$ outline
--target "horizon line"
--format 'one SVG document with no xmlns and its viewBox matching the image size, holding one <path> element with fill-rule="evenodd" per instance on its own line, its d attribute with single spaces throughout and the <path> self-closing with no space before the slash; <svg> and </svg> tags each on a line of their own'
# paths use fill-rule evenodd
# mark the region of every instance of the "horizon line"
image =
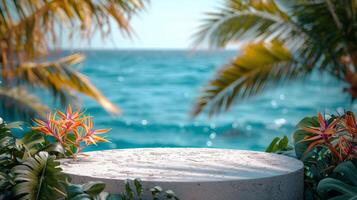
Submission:
<svg viewBox="0 0 357 200">
<path fill-rule="evenodd" d="M 94 51 L 92 50 L 101 51 L 193 51 L 191 52 L 200 51 L 213 51 L 211 52 L 218 51 L 236 51 L 239 49 L 227 48 L 222 49 L 210 48 L 199 49 L 183 48 L 60 48 L 58 49 L 52 49 L 51 51 Z"/>
</svg>

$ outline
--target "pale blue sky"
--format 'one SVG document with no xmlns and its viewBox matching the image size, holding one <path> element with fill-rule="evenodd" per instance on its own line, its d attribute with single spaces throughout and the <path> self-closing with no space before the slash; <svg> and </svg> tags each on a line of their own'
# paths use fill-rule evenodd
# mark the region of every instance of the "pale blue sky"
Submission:
<svg viewBox="0 0 357 200">
<path fill-rule="evenodd" d="M 144 12 L 133 18 L 132 23 L 136 36 L 131 39 L 123 37 L 115 24 L 113 23 L 111 37 L 103 41 L 98 33 L 92 39 L 91 45 L 83 41 L 81 42 L 77 39 L 70 42 L 63 42 L 63 48 L 105 48 L 112 49 L 114 48 L 123 49 L 181 49 L 190 48 L 192 44 L 192 37 L 201 21 L 204 17 L 204 12 L 211 11 L 220 6 L 225 0 L 151 0 L 150 4 Z"/>
</svg>

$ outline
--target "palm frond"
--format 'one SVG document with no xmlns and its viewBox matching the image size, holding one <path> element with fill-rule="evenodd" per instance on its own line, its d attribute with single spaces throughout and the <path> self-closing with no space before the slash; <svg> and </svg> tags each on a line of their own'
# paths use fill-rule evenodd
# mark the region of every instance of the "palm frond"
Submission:
<svg viewBox="0 0 357 200">
<path fill-rule="evenodd" d="M 99 31 L 104 38 L 110 33 L 112 21 L 116 22 L 118 26 L 125 36 L 130 36 L 133 31 L 130 26 L 131 17 L 143 9 L 147 1 L 145 0 L 85 0 L 81 1 L 75 0 L 54 0 L 50 1 L 44 0 L 24 0 L 20 1 L 0 1 L 0 56 L 1 76 L 2 84 L 8 88 L 21 85 L 25 82 L 30 86 L 41 87 L 49 90 L 58 99 L 64 104 L 69 100 L 78 99 L 73 92 L 79 92 L 92 98 L 99 102 L 108 112 L 119 113 L 119 109 L 103 96 L 97 88 L 86 77 L 70 66 L 79 62 L 82 56 L 75 55 L 61 59 L 57 61 L 47 62 L 42 62 L 51 57 L 51 52 L 59 47 L 63 35 L 69 39 L 75 34 L 79 34 L 81 38 L 90 40 L 92 34 Z M 2 104 L 5 107 L 9 104 Z"/>
<path fill-rule="evenodd" d="M 208 18 L 202 26 L 197 34 L 196 42 L 203 43 L 208 39 L 212 47 L 224 47 L 228 44 L 233 44 L 237 42 L 243 42 L 246 46 L 242 55 L 237 57 L 232 63 L 224 67 L 218 74 L 214 80 L 209 83 L 196 104 L 193 115 L 197 114 L 207 107 L 210 114 L 218 113 L 223 109 L 227 110 L 235 99 L 242 99 L 254 95 L 267 87 L 285 80 L 301 77 L 315 69 L 327 72 L 338 79 L 343 80 L 349 84 L 351 88 L 345 88 L 355 99 L 357 95 L 357 80 L 356 76 L 357 62 L 357 27 L 354 22 L 357 18 L 357 5 L 355 1 L 349 0 L 310 1 L 306 0 L 279 3 L 279 7 L 273 0 L 263 1 L 247 0 L 249 1 L 228 0 L 226 5 L 217 12 L 208 14 Z M 265 45 L 258 48 L 260 44 L 278 41 L 289 53 L 291 59 L 285 59 L 283 55 L 288 55 L 283 51 L 278 55 L 279 50 L 275 50 Z M 284 3 L 284 10 L 279 8 Z"/>
<path fill-rule="evenodd" d="M 243 53 L 219 71 L 214 79 L 206 86 L 198 99 L 192 112 L 193 117 L 197 115 L 205 109 L 207 109 L 210 116 L 214 114 L 218 114 L 223 109 L 228 110 L 236 98 L 243 99 L 252 96 L 265 89 L 269 86 L 273 86 L 284 81 L 298 78 L 303 76 L 310 72 L 308 68 L 299 65 L 294 59 L 289 50 L 284 47 L 281 42 L 275 41 L 268 43 L 253 43 L 248 45 L 244 48 Z"/>
<path fill-rule="evenodd" d="M 90 81 L 89 79 L 79 72 L 73 68 L 73 65 L 81 61 L 84 57 L 80 54 L 75 54 L 68 56 L 52 62 L 35 63 L 31 62 L 24 63 L 16 69 L 14 76 L 17 81 L 21 82 L 25 82 L 31 84 L 29 85 L 38 86 L 50 89 L 55 97 L 63 95 L 62 96 L 63 99 L 62 104 L 66 104 L 68 103 L 66 94 L 70 94 L 72 92 L 79 92 L 88 96 L 96 100 L 100 104 L 109 112 L 119 114 L 120 110 L 106 98 L 101 93 Z"/>
<path fill-rule="evenodd" d="M 217 12 L 207 13 L 207 17 L 199 28 L 199 30 L 195 35 L 195 39 L 194 43 L 196 45 L 207 42 L 214 47 L 223 47 L 230 43 L 246 42 L 246 40 L 255 41 L 263 41 L 268 39 L 271 40 L 279 38 L 279 41 L 300 39 L 302 30 L 294 23 L 292 19 L 277 6 L 274 1 L 246 1 L 230 0 L 224 7 Z M 299 33 L 300 37 L 296 37 Z"/>
<path fill-rule="evenodd" d="M 357 45 L 356 26 L 349 22 L 355 21 L 357 16 L 353 15 L 353 14 L 357 8 L 350 0 L 344 1 L 334 1 L 334 9 L 332 14 L 327 1 L 313 1 L 301 3 L 294 6 L 294 11 L 292 15 L 296 18 L 300 26 L 304 28 L 309 38 L 309 49 L 301 49 L 301 51 L 308 51 L 311 49 L 318 47 L 318 51 L 323 52 L 323 54 L 319 57 L 327 57 L 333 65 L 324 65 L 323 70 L 334 71 L 341 71 L 338 75 L 339 77 L 343 76 L 343 66 L 339 63 L 341 56 L 350 55 L 350 56 L 357 53 L 356 49 Z M 336 22 L 334 17 L 338 17 L 338 21 Z M 337 25 L 342 22 L 343 26 Z"/>
<path fill-rule="evenodd" d="M 1 1 L 0 4 L 2 20 L 0 32 L 0 39 L 6 42 L 6 50 L 11 50 L 3 53 L 8 53 L 8 56 L 13 56 L 25 61 L 32 58 L 36 55 L 45 53 L 51 43 L 56 44 L 58 34 L 54 33 L 58 28 L 67 30 L 69 34 L 82 33 L 82 36 L 89 38 L 94 31 L 99 30 L 104 37 L 110 30 L 110 18 L 114 20 L 125 34 L 130 34 L 131 30 L 129 22 L 132 15 L 144 8 L 144 2 L 140 0 L 110 0 L 106 1 L 102 0 L 97 1 L 89 0 L 82 1 L 72 0 L 65 1 L 61 0 L 46 1 L 42 0 L 26 0 L 22 1 Z M 26 51 L 25 55 L 22 51 Z"/>
<path fill-rule="evenodd" d="M 29 93 L 25 88 L 21 87 L 0 87 L 0 101 L 2 102 L 1 107 L 2 112 L 5 117 L 14 117 L 14 118 L 18 117 L 27 118 L 36 116 L 38 114 L 45 116 L 45 114 L 50 109 L 45 105 L 34 95 Z"/>
</svg>

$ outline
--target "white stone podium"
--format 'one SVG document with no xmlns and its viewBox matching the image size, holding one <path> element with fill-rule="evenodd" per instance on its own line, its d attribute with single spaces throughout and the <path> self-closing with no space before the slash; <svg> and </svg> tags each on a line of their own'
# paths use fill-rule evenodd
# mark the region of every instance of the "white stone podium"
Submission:
<svg viewBox="0 0 357 200">
<path fill-rule="evenodd" d="M 106 183 L 106 191 L 112 193 L 117 194 L 123 191 L 124 187 L 124 181 L 130 179 L 141 178 L 145 191 L 157 185 L 161 186 L 165 190 L 172 189 L 181 200 L 235 200 L 239 199 L 246 200 L 298 200 L 303 199 L 303 165 L 301 161 L 285 156 L 261 152 L 239 150 L 204 148 L 142 148 L 138 149 L 111 150 L 88 152 L 79 156 L 77 160 L 67 159 L 61 161 L 61 166 L 66 174 L 70 175 L 73 183 L 84 183 L 90 181 L 102 181 Z M 150 199 L 149 192 L 146 192 L 146 197 Z"/>
</svg>

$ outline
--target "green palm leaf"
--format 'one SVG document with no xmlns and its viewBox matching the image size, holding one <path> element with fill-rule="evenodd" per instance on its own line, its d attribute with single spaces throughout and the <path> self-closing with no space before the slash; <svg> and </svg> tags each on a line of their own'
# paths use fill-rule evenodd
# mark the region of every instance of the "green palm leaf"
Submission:
<svg viewBox="0 0 357 200">
<path fill-rule="evenodd" d="M 66 176 L 61 172 L 61 168 L 59 167 L 59 163 L 55 161 L 55 156 L 51 156 L 46 152 L 39 152 L 39 154 L 32 157 L 25 161 L 22 165 L 18 165 L 13 168 L 13 172 L 15 176 L 16 185 L 13 190 L 15 195 L 20 199 L 42 200 L 49 199 L 55 199 L 65 196 L 65 180 Z"/>
<path fill-rule="evenodd" d="M 50 1 L 44 0 L 23 0 L 21 1 L 0 1 L 0 56 L 1 76 L 3 87 L 10 88 L 20 86 L 24 87 L 24 84 L 33 91 L 33 87 L 49 90 L 56 100 L 59 99 L 63 105 L 78 99 L 78 93 L 81 93 L 94 99 L 108 111 L 117 114 L 120 110 L 101 94 L 101 93 L 88 79 L 71 66 L 81 61 L 83 57 L 77 54 L 74 54 L 55 61 L 43 62 L 52 56 L 58 57 L 59 54 L 53 55 L 54 50 L 60 47 L 60 41 L 64 39 L 72 39 L 74 35 L 90 40 L 91 36 L 96 32 L 100 32 L 104 38 L 110 33 L 112 21 L 116 22 L 118 26 L 125 36 L 130 36 L 132 32 L 130 25 L 130 20 L 132 16 L 143 9 L 146 3 L 145 0 L 65 0 L 54 0 Z M 13 110 L 14 106 L 18 101 L 14 101 L 10 106 L 8 102 L 1 102 L 2 106 L 8 110 Z M 44 112 L 40 107 L 32 107 L 33 114 Z M 63 34 L 66 38 L 61 38 Z"/>
<path fill-rule="evenodd" d="M 252 39 L 255 41 L 278 39 L 282 41 L 288 40 L 290 42 L 301 39 L 301 36 L 296 37 L 297 34 L 301 34 L 301 27 L 296 26 L 288 15 L 279 8 L 274 1 L 246 1 L 230 0 L 224 7 L 217 12 L 213 12 L 207 13 L 207 17 L 204 22 L 199 28 L 199 30 L 195 35 L 195 44 L 197 45 L 206 42 L 215 47 L 223 47 L 230 43 L 234 43 L 243 42 L 248 39 Z"/>
<path fill-rule="evenodd" d="M 194 110 L 192 111 L 192 115 L 197 115 L 206 108 L 208 109 L 209 115 L 218 114 L 222 108 L 228 110 L 236 98 L 244 99 L 258 93 L 269 86 L 273 86 L 280 82 L 298 78 L 304 76 L 308 71 L 304 68 L 299 66 L 293 58 L 289 51 L 279 42 L 274 41 L 270 43 L 257 43 L 251 44 L 245 47 L 243 53 L 229 64 L 219 71 L 215 78 L 205 87 L 201 95 L 197 101 Z"/>
<path fill-rule="evenodd" d="M 228 109 L 235 99 L 242 99 L 252 96 L 281 81 L 295 79 L 303 76 L 315 69 L 327 72 L 338 79 L 347 82 L 350 87 L 343 90 L 350 93 L 353 99 L 357 98 L 357 26 L 355 26 L 357 5 L 355 1 L 349 0 L 340 1 L 336 0 L 320 1 L 297 1 L 287 2 L 279 1 L 279 4 L 272 0 L 263 1 L 249 0 L 245 1 L 235 0 L 228 0 L 226 5 L 217 11 L 209 14 L 196 35 L 196 44 L 207 43 L 214 47 L 224 47 L 230 44 L 239 44 L 244 46 L 243 53 L 219 71 L 215 79 L 208 84 L 197 101 L 193 113 L 194 117 L 208 106 L 210 115 Z M 288 55 L 270 47 L 257 49 L 254 44 L 275 42 L 276 40 L 289 51 Z"/>
<path fill-rule="evenodd" d="M 65 28 L 71 33 L 81 33 L 83 37 L 89 38 L 93 33 L 93 26 L 105 36 L 110 30 L 110 19 L 113 19 L 125 33 L 129 34 L 131 30 L 129 23 L 130 17 L 144 7 L 143 1 L 139 0 L 102 0 L 98 1 L 88 0 L 79 1 L 75 0 L 69 0 L 65 1 L 61 0 L 46 1 L 42 0 L 26 0 L 22 1 L 0 1 L 2 19 L 0 37 L 3 40 L 14 42 L 14 47 L 8 46 L 14 51 L 6 52 L 4 48 L 2 53 L 10 54 L 14 54 L 23 60 L 30 59 L 46 52 L 49 43 L 57 44 L 57 40 L 58 34 L 55 33 L 55 25 L 61 28 Z M 21 53 L 26 49 L 26 54 Z M 8 45 L 12 45 L 10 42 Z"/>
</svg>

